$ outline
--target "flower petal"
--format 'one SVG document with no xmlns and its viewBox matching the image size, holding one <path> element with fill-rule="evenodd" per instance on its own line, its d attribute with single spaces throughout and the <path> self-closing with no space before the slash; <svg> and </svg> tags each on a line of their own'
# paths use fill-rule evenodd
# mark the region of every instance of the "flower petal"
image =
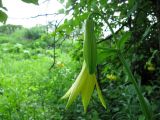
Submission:
<svg viewBox="0 0 160 120">
<path fill-rule="evenodd" d="M 85 81 L 85 85 L 83 87 L 82 92 L 81 90 L 82 94 L 82 101 L 84 108 L 85 113 L 87 111 L 87 107 L 88 105 L 92 94 L 95 86 L 95 80 L 94 79 L 95 75 L 88 75 L 87 79 Z"/>
<path fill-rule="evenodd" d="M 70 94 L 66 107 L 67 108 L 71 105 L 80 92 L 83 87 L 84 84 L 88 74 L 87 75 L 87 70 L 86 65 L 84 62 L 82 69 L 75 82 L 72 89 L 71 88 Z"/>
<path fill-rule="evenodd" d="M 97 81 L 96 76 L 95 79 L 96 85 L 98 96 L 104 108 L 106 109 L 106 104 L 101 91 Z"/>
<path fill-rule="evenodd" d="M 69 97 L 73 89 L 75 83 L 73 83 L 69 90 L 65 93 L 65 95 L 61 97 L 61 99 L 65 99 Z"/>
</svg>

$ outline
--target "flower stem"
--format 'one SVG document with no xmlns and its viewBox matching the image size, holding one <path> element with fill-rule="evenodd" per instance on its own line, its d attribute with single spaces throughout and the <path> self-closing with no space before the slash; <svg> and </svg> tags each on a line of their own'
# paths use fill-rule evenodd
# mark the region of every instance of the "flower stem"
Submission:
<svg viewBox="0 0 160 120">
<path fill-rule="evenodd" d="M 146 120 L 152 120 L 152 112 L 150 108 L 149 110 L 149 105 L 147 105 L 147 102 L 142 94 L 142 93 L 133 75 L 130 68 L 129 67 L 124 58 L 122 53 L 118 52 L 119 54 L 118 55 L 120 59 L 120 60 L 122 63 L 127 73 L 129 78 L 134 86 L 139 99 L 139 100 L 141 107 L 142 110 L 144 115 L 145 115 Z"/>
</svg>

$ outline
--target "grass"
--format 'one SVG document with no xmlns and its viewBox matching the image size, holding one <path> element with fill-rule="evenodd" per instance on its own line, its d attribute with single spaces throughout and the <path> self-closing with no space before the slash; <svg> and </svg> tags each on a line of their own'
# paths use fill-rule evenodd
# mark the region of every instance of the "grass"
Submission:
<svg viewBox="0 0 160 120">
<path fill-rule="evenodd" d="M 0 45 L 0 103 L 0 120 L 27 120 L 32 119 L 39 120 L 54 119 L 52 118 L 60 119 L 62 118 L 62 114 L 65 108 L 65 105 L 63 101 L 60 101 L 60 98 L 71 84 L 76 72 L 77 64 L 73 61 L 71 59 L 67 54 L 63 53 L 62 54 L 58 53 L 59 57 L 56 60 L 57 62 L 65 65 L 61 66 L 57 64 L 55 66 L 50 72 L 48 69 L 52 65 L 53 61 L 51 54 L 48 54 L 47 50 L 43 49 L 37 52 L 36 49 L 28 48 L 26 47 L 27 45 L 22 44 L 22 48 L 15 48 L 16 43 L 6 41 Z M 28 50 L 30 54 L 26 54 L 23 50 Z"/>
</svg>

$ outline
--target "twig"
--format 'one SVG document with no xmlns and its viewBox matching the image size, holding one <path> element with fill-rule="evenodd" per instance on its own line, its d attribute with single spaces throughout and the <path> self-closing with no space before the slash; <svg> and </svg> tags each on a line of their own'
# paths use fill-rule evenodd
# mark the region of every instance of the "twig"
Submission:
<svg viewBox="0 0 160 120">
<path fill-rule="evenodd" d="M 107 38 L 102 39 L 96 43 L 98 44 L 112 38 L 113 36 L 113 34 L 111 34 L 106 37 Z M 115 34 L 117 34 L 121 31 L 123 27 L 127 25 L 127 23 L 124 23 L 116 32 L 115 30 Z"/>
<path fill-rule="evenodd" d="M 53 42 L 54 50 L 54 56 L 53 60 L 54 58 L 53 63 L 49 69 L 50 72 L 51 70 L 54 66 L 56 62 L 56 41 L 57 43 L 56 38 L 56 34 L 55 34 L 54 34 L 53 38 L 54 44 Z M 55 24 L 55 33 L 56 33 L 58 27 L 63 20 L 66 16 L 66 14 L 58 23 L 58 24 Z M 55 22 L 57 23 L 57 21 Z"/>
<path fill-rule="evenodd" d="M 35 16 L 25 17 L 27 18 L 22 18 L 10 17 L 8 18 L 15 19 L 33 19 L 39 17 L 43 17 L 55 15 L 54 16 L 61 14 L 59 13 L 46 13 L 44 14 L 40 14 Z"/>
</svg>

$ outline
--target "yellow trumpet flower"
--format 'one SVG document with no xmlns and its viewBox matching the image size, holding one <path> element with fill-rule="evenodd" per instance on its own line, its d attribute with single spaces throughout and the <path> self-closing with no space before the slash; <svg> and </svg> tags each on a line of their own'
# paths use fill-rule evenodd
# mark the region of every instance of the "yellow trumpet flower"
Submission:
<svg viewBox="0 0 160 120">
<path fill-rule="evenodd" d="M 66 108 L 68 108 L 73 102 L 80 93 L 82 97 L 82 101 L 84 108 L 85 113 L 87 111 L 87 107 L 88 105 L 92 94 L 95 86 L 96 86 L 97 91 L 98 95 L 99 98 L 101 102 L 104 107 L 105 108 L 106 108 L 106 104 L 103 97 L 99 86 L 97 81 L 95 73 L 93 74 L 89 74 L 89 72 L 85 62 L 84 61 L 81 71 L 76 80 L 71 87 L 62 98 L 62 99 L 69 98 L 67 103 Z"/>
</svg>

